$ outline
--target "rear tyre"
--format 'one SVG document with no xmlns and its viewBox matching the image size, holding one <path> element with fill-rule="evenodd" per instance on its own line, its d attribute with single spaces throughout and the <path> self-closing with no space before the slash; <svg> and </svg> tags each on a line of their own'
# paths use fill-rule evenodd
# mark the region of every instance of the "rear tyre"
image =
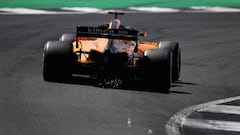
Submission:
<svg viewBox="0 0 240 135">
<path fill-rule="evenodd" d="M 73 62 L 73 56 L 71 52 L 72 48 L 72 42 L 65 42 L 53 41 L 49 41 L 45 44 L 43 54 L 43 79 L 46 81 L 61 81 L 61 80 L 69 78 L 71 75 L 71 69 Z"/>
<path fill-rule="evenodd" d="M 166 49 L 153 49 L 149 50 L 146 50 L 144 53 L 143 73 L 143 78 L 144 82 L 146 82 L 149 87 L 155 90 L 166 92 L 168 92 L 171 86 L 172 78 L 172 54 L 170 50 Z"/>
<path fill-rule="evenodd" d="M 66 34 L 62 34 L 59 39 L 59 41 L 63 42 L 66 41 L 73 41 L 75 36 L 75 34 L 67 33 Z"/>
<path fill-rule="evenodd" d="M 169 49 L 172 53 L 173 57 L 172 55 L 172 81 L 175 82 L 173 81 L 178 81 L 180 77 L 181 65 L 181 50 L 180 46 L 178 42 L 165 41 L 161 41 L 158 46 L 159 49 Z"/>
</svg>

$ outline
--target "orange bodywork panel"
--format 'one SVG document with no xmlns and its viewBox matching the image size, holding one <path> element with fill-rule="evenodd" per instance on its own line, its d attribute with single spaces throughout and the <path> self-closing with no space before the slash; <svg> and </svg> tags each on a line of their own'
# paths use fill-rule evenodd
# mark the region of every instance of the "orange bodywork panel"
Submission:
<svg viewBox="0 0 240 135">
<path fill-rule="evenodd" d="M 72 43 L 73 47 L 73 53 L 77 55 L 78 57 L 77 62 L 85 63 L 92 62 L 88 60 L 88 58 L 89 54 L 85 53 L 81 53 L 80 55 L 80 51 L 83 52 L 90 52 L 91 50 L 95 50 L 99 52 L 103 53 L 105 48 L 107 47 L 109 39 L 105 38 L 92 38 L 78 37 L 78 39 L 75 38 L 74 42 Z M 138 50 L 137 54 L 142 57 L 145 50 L 157 48 L 157 42 L 142 42 L 138 44 Z M 134 51 L 134 48 L 130 48 L 130 50 Z M 76 42 L 78 41 L 78 47 L 76 43 Z"/>
<path fill-rule="evenodd" d="M 157 44 L 158 46 L 157 42 L 141 42 L 143 43 L 139 43 L 138 50 L 138 54 L 142 54 L 142 56 L 145 50 L 157 48 Z"/>
<path fill-rule="evenodd" d="M 78 56 L 78 60 L 76 61 L 81 62 L 88 62 L 87 57 L 88 59 L 88 54 L 84 53 L 81 54 L 81 57 L 80 54 L 80 49 L 82 52 L 90 52 L 90 50 L 97 50 L 95 51 L 103 52 L 107 45 L 108 41 L 108 39 L 104 38 L 78 38 L 78 47 L 75 40 L 73 43 L 73 53 L 77 54 Z"/>
</svg>

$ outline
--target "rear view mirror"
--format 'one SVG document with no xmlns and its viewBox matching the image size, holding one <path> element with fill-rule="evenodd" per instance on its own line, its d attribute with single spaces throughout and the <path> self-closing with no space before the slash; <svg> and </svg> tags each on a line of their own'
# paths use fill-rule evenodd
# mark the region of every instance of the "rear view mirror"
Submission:
<svg viewBox="0 0 240 135">
<path fill-rule="evenodd" d="M 145 32 L 142 32 L 138 35 L 146 37 L 147 36 L 149 35 Z"/>
</svg>

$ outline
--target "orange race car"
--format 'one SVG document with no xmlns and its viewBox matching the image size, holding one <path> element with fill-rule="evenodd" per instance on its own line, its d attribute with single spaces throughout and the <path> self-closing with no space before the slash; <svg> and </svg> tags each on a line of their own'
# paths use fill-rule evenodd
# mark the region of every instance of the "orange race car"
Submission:
<svg viewBox="0 0 240 135">
<path fill-rule="evenodd" d="M 43 77 L 45 81 L 56 81 L 70 77 L 74 74 L 84 75 L 88 75 L 91 77 L 95 77 L 98 83 L 99 84 L 106 87 L 119 87 L 129 80 L 138 80 L 143 82 L 149 86 L 161 90 L 169 91 L 171 83 L 178 80 L 180 76 L 181 56 L 181 50 L 178 42 L 165 41 L 155 42 L 146 42 L 138 40 L 140 36 L 147 36 L 147 33 L 142 33 L 130 26 L 121 25 L 118 15 L 122 15 L 125 13 L 113 12 L 109 12 L 109 14 L 114 14 L 115 16 L 114 20 L 107 24 L 105 24 L 95 27 L 81 26 L 77 26 L 77 32 L 74 34 L 63 34 L 58 41 L 49 41 L 44 45 L 43 60 Z"/>
</svg>

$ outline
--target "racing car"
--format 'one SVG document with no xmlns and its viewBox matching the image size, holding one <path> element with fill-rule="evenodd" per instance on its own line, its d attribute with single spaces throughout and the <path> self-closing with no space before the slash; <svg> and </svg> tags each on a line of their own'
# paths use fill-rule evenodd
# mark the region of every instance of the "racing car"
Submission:
<svg viewBox="0 0 240 135">
<path fill-rule="evenodd" d="M 148 36 L 146 32 L 141 32 L 131 26 L 122 25 L 119 18 L 119 15 L 124 15 L 124 13 L 114 11 L 116 12 L 107 12 L 114 15 L 114 19 L 108 23 L 102 24 L 98 26 L 83 26 L 77 25 L 75 33 L 68 33 L 62 34 L 58 41 L 47 41 L 43 50 L 43 79 L 46 81 L 56 81 L 72 77 L 72 75 L 86 75 L 95 79 L 98 84 L 105 87 L 120 87 L 130 80 L 136 80 L 160 91 L 169 91 L 172 82 L 179 80 L 180 76 L 181 58 L 181 50 L 179 42 L 165 41 L 140 41 L 140 37 Z"/>
</svg>

